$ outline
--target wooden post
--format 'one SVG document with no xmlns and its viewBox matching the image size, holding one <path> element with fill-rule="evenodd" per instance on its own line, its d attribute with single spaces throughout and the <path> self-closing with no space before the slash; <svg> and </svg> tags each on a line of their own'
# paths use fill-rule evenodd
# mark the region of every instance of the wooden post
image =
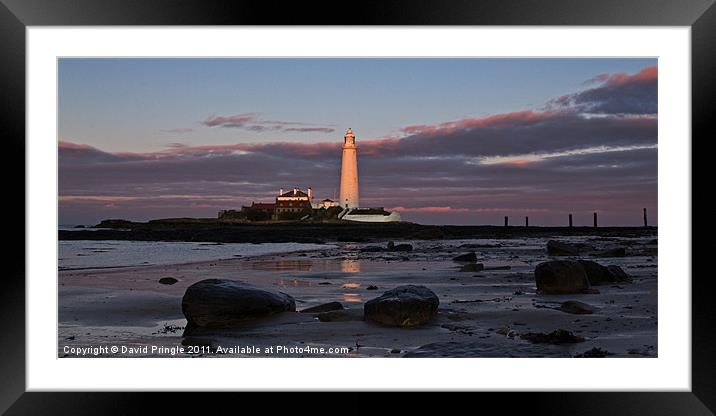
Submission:
<svg viewBox="0 0 716 416">
<path fill-rule="evenodd" d="M 525 227 L 529 227 L 529 218 L 527 215 L 525 218 Z"/>
<path fill-rule="evenodd" d="M 593 226 L 596 228 L 598 226 L 597 213 L 598 212 L 594 212 L 593 217 Z"/>
<path fill-rule="evenodd" d="M 508 225 L 508 216 L 505 216 L 504 219 L 504 226 L 507 227 Z"/>
<path fill-rule="evenodd" d="M 573 225 L 573 218 L 572 214 L 569 214 L 569 227 L 572 227 Z"/>
<path fill-rule="evenodd" d="M 646 227 L 648 226 L 647 219 L 647 209 L 645 208 L 643 208 L 643 219 L 644 227 Z"/>
</svg>

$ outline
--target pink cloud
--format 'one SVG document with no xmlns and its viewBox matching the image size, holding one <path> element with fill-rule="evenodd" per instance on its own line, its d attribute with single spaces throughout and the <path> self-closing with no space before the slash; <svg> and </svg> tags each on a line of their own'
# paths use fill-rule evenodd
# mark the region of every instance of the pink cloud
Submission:
<svg viewBox="0 0 716 416">
<path fill-rule="evenodd" d="M 635 75 L 631 75 L 624 73 L 617 73 L 612 75 L 605 79 L 605 83 L 609 85 L 617 86 L 622 85 L 629 83 L 636 82 L 647 82 L 656 81 L 658 78 L 658 66 L 654 65 L 643 69 Z"/>
<path fill-rule="evenodd" d="M 92 146 L 84 144 L 80 144 L 67 141 L 60 139 L 58 142 L 58 148 L 62 150 L 83 150 L 96 149 L 92 147 Z"/>
<path fill-rule="evenodd" d="M 565 110 L 551 110 L 537 111 L 530 110 L 493 115 L 485 117 L 473 118 L 468 118 L 446 122 L 435 125 L 415 125 L 407 126 L 401 129 L 402 132 L 408 134 L 422 134 L 426 135 L 449 134 L 459 130 L 477 128 L 509 128 L 518 125 L 526 126 L 539 123 L 543 121 L 565 113 Z"/>
</svg>

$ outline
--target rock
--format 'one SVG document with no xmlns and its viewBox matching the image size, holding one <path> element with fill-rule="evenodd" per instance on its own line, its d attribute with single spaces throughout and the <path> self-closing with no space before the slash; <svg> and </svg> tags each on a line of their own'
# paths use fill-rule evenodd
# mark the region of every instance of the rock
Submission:
<svg viewBox="0 0 716 416">
<path fill-rule="evenodd" d="M 374 285 L 370 285 L 365 289 L 368 290 L 377 290 L 378 288 L 378 287 Z"/>
<path fill-rule="evenodd" d="M 562 329 L 558 329 L 548 334 L 542 333 L 528 333 L 520 335 L 521 338 L 533 343 L 542 344 L 556 344 L 575 343 L 584 342 L 585 338 L 575 335 L 571 332 Z"/>
<path fill-rule="evenodd" d="M 332 283 L 330 282 L 325 281 L 323 282 L 319 282 L 318 285 L 332 285 Z"/>
<path fill-rule="evenodd" d="M 436 316 L 439 303 L 437 295 L 425 286 L 405 285 L 388 291 L 379 297 L 368 301 L 364 306 L 365 319 L 377 323 L 389 326 L 411 327 L 424 324 Z"/>
<path fill-rule="evenodd" d="M 489 271 L 509 270 L 511 270 L 511 266 L 496 266 L 492 267 L 484 268 L 484 270 Z"/>
<path fill-rule="evenodd" d="M 471 263 L 465 265 L 461 267 L 459 271 L 462 272 L 479 272 L 484 270 L 484 265 L 481 263 Z"/>
<path fill-rule="evenodd" d="M 396 245 L 393 241 L 389 241 L 391 242 L 388 242 L 386 248 L 381 250 L 386 251 L 390 251 L 405 252 L 412 251 L 414 247 L 410 244 L 400 244 Z"/>
<path fill-rule="evenodd" d="M 413 250 L 413 246 L 410 244 L 399 244 L 393 246 L 392 251 L 401 252 L 408 252 Z"/>
<path fill-rule="evenodd" d="M 324 312 L 315 316 L 322 322 L 339 322 L 356 321 L 360 321 L 364 320 L 364 316 L 363 312 L 359 309 L 344 309 L 340 310 L 336 310 Z"/>
<path fill-rule="evenodd" d="M 172 277 L 163 277 L 158 280 L 159 283 L 162 284 L 168 285 L 172 285 L 178 282 L 178 280 Z"/>
<path fill-rule="evenodd" d="M 469 253 L 458 256 L 453 258 L 454 261 L 459 262 L 477 262 L 477 257 L 475 252 L 474 251 Z"/>
<path fill-rule="evenodd" d="M 622 247 L 617 247 L 619 248 L 614 248 L 603 251 L 595 254 L 595 256 L 600 257 L 625 257 L 626 255 L 626 249 Z"/>
<path fill-rule="evenodd" d="M 537 289 L 544 293 L 581 293 L 591 286 L 584 268 L 579 262 L 564 260 L 556 260 L 542 263 L 535 268 L 535 277 Z"/>
<path fill-rule="evenodd" d="M 225 327 L 234 325 L 249 319 L 263 317 L 286 311 L 296 311 L 295 300 L 288 294 L 260 288 L 239 281 L 222 279 L 205 279 L 188 287 L 182 299 L 182 311 L 188 322 L 187 329 L 191 326 L 204 327 Z"/>
<path fill-rule="evenodd" d="M 582 302 L 576 301 L 567 301 L 562 303 L 559 309 L 564 312 L 574 314 L 591 314 L 598 310 L 590 305 Z"/>
<path fill-rule="evenodd" d="M 611 284 L 621 282 L 631 282 L 632 280 L 620 267 L 615 265 L 605 266 L 599 264 L 593 261 L 585 260 L 579 260 L 578 262 L 583 266 L 591 285 L 596 285 L 594 286 Z"/>
<path fill-rule="evenodd" d="M 615 355 L 615 354 L 605 350 L 603 350 L 600 348 L 595 347 L 589 350 L 588 350 L 583 353 L 578 354 L 573 357 L 578 358 L 603 358 L 610 355 Z"/>
<path fill-rule="evenodd" d="M 616 282 L 612 274 L 607 267 L 601 265 L 593 261 L 585 260 L 580 260 L 578 261 L 584 268 L 590 283 L 590 285 L 603 285 L 610 284 Z"/>
<path fill-rule="evenodd" d="M 361 252 L 382 252 L 386 250 L 382 247 L 378 246 L 367 246 L 365 247 L 360 249 Z"/>
<path fill-rule="evenodd" d="M 549 256 L 575 256 L 579 255 L 579 250 L 576 246 L 554 240 L 549 240 L 547 244 L 547 250 Z"/>
<path fill-rule="evenodd" d="M 621 267 L 614 265 L 608 265 L 607 268 L 617 282 L 626 282 L 630 283 L 633 281 L 631 277 L 626 272 L 625 273 Z"/>
<path fill-rule="evenodd" d="M 339 302 L 333 301 L 335 302 L 331 302 L 304 309 L 299 312 L 304 313 L 320 313 L 329 311 L 338 310 L 344 309 L 342 304 Z"/>
<path fill-rule="evenodd" d="M 452 341 L 437 342 L 421 346 L 416 349 L 412 349 L 405 352 L 401 357 L 477 357 L 481 358 L 492 357 L 496 358 L 515 357 L 556 357 L 567 358 L 571 357 L 567 349 L 561 346 L 545 344 L 535 344 L 523 342 L 510 342 L 508 348 L 506 343 L 482 339 L 474 342 L 466 342 L 462 340 L 460 342 Z"/>
</svg>

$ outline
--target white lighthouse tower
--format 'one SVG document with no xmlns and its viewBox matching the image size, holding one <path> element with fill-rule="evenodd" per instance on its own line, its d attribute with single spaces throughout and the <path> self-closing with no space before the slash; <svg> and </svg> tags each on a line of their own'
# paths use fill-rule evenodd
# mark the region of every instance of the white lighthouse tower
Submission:
<svg viewBox="0 0 716 416">
<path fill-rule="evenodd" d="M 340 207 L 354 209 L 359 207 L 358 173 L 357 156 L 357 149 L 355 143 L 355 137 L 350 127 L 346 132 L 342 149 L 342 162 L 340 188 L 340 197 L 339 201 Z"/>
</svg>

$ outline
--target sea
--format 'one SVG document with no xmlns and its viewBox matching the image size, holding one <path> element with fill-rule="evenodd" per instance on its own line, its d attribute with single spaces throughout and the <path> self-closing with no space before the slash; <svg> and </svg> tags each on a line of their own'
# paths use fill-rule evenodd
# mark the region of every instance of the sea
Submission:
<svg viewBox="0 0 716 416">
<path fill-rule="evenodd" d="M 245 243 L 182 242 L 133 241 L 113 240 L 95 241 L 91 240 L 59 240 L 58 263 L 59 270 L 76 270 L 106 268 L 114 268 L 187 263 L 233 258 L 247 257 L 270 254 L 335 248 L 336 246 L 327 244 L 289 243 L 263 243 L 259 244 Z"/>
</svg>

